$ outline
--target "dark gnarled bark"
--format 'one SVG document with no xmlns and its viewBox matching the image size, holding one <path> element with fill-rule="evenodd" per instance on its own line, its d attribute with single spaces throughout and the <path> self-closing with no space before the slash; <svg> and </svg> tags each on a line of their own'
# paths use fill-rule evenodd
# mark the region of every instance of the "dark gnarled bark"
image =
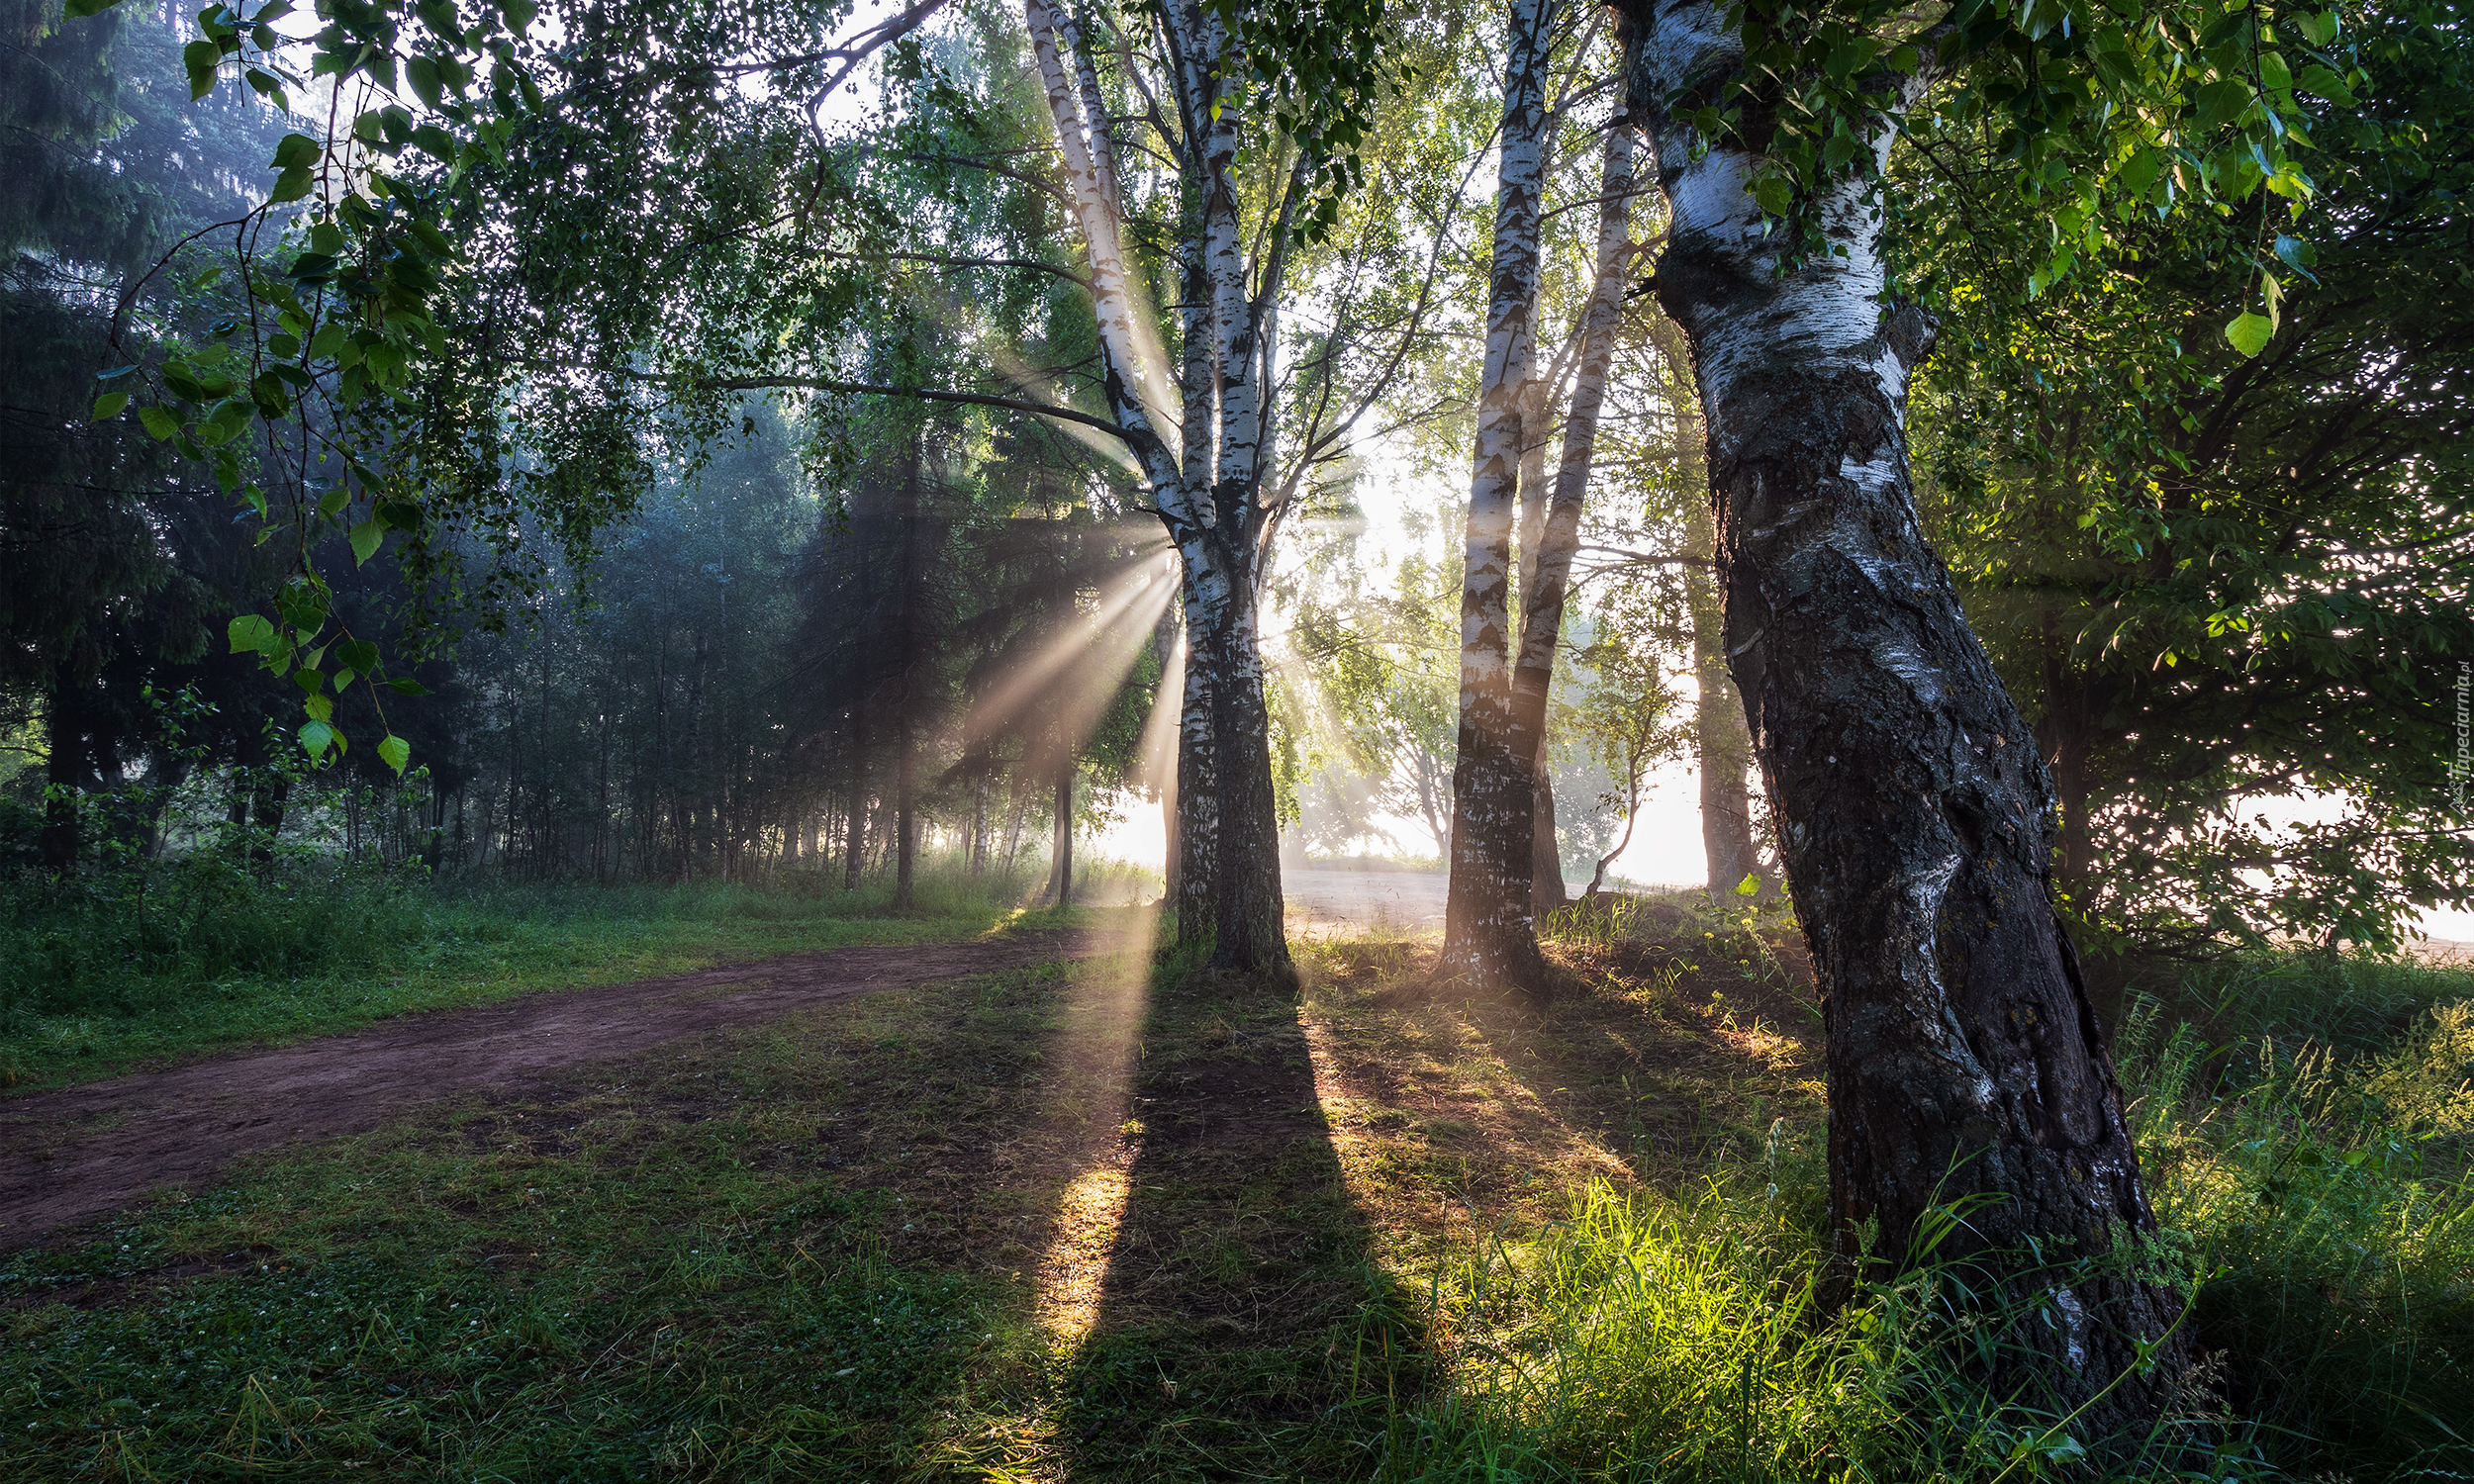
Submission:
<svg viewBox="0 0 2474 1484">
<path fill-rule="evenodd" d="M 1821 978 L 1828 1034 L 1830 1191 L 1843 1254 L 1873 1232 L 1875 1252 L 1898 1261 L 1933 1205 L 1985 1196 L 1933 1255 L 1975 1260 L 2003 1273 L 2013 1299 L 2045 1308 L 2054 1323 L 2018 1325 L 1999 1384 L 2065 1408 L 2090 1405 L 2081 1423 L 2094 1433 L 2151 1418 L 2166 1398 L 2166 1377 L 2133 1375 L 2138 1342 L 2163 1336 L 2179 1312 L 2173 1294 L 2128 1276 L 2040 1265 L 2102 1256 L 2154 1226 L 2105 1043 L 2051 900 L 2053 780 L 1962 613 L 1945 567 L 1927 547 L 1913 508 L 1904 422 L 1907 377 L 1932 343 L 1931 319 L 1885 301 L 1874 221 L 1860 184 L 1839 186 L 1815 205 L 1838 252 L 1783 265 L 1744 183 L 1752 161 L 1744 146 L 1723 139 L 1705 150 L 1665 105 L 1728 74 L 1742 54 L 1719 6 L 1688 0 L 1628 0 L 1633 96 L 1652 134 L 1673 227 L 1655 278 L 1660 303 L 1687 334 L 1706 417 L 1728 649 L 1781 829 L 1781 854 Z"/>
</svg>

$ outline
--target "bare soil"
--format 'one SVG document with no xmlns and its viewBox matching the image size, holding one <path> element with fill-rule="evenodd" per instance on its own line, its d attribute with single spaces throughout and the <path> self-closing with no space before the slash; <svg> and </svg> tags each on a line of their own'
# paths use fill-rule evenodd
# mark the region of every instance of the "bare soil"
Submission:
<svg viewBox="0 0 2474 1484">
<path fill-rule="evenodd" d="M 201 1059 L 166 1068 L 0 1100 L 0 1252 L 121 1210 L 152 1190 L 200 1188 L 235 1159 L 283 1145 L 363 1132 L 409 1107 L 464 1093 L 521 1094 L 545 1088 L 563 1067 L 620 1057 L 695 1033 L 767 1021 L 789 1012 L 882 988 L 974 976 L 1106 950 L 1117 935 L 1024 933 L 940 944 L 845 948 L 729 966 L 644 981 L 546 993 L 488 1006 L 402 1015 L 354 1033 Z"/>
</svg>

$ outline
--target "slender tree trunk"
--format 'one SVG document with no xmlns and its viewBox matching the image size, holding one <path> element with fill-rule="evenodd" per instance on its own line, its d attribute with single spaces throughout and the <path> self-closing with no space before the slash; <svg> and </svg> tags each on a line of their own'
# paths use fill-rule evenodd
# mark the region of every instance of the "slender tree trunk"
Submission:
<svg viewBox="0 0 2474 1484">
<path fill-rule="evenodd" d="M 1548 531 L 1548 514 L 1552 493 L 1546 471 L 1556 378 L 1538 352 L 1543 307 L 1533 292 L 1523 333 L 1529 370 L 1521 392 L 1522 450 L 1518 484 L 1519 515 L 1515 546 L 1519 575 L 1514 591 L 1525 604 L 1534 593 Z M 1532 747 L 1531 903 L 1535 915 L 1568 905 L 1557 833 L 1551 764 L 1541 734 Z M 1516 652 L 1526 646 L 1529 617 L 1524 605 L 1514 641 Z M 1551 171 L 1552 139 L 1542 139 L 1541 178 Z M 1516 713 L 1522 706 L 1517 666 L 1514 675 Z"/>
<path fill-rule="evenodd" d="M 984 877 L 987 870 L 990 822 L 989 813 L 989 774 L 983 771 L 975 777 L 973 790 L 973 816 L 969 849 L 969 873 L 974 878 Z"/>
<path fill-rule="evenodd" d="M 2090 718 L 2093 708 L 2086 687 L 2074 683 L 2061 660 L 2059 636 L 2048 636 L 2043 702 L 2035 739 L 2053 772 L 2059 822 L 2057 858 L 2058 888 L 2074 913 L 2084 915 L 2088 910 L 2093 846 L 2090 818 L 2090 763 L 2097 732 Z"/>
<path fill-rule="evenodd" d="M 1686 567 L 1685 582 L 1692 622 L 1695 669 L 1695 728 L 1699 757 L 1698 790 L 1706 868 L 1706 889 L 1714 896 L 1733 894 L 1748 878 L 1760 881 L 1760 858 L 1753 831 L 1748 777 L 1752 761 L 1752 743 L 1741 697 L 1727 668 L 1720 591 L 1707 566 Z M 1705 500 L 1692 499 L 1687 513 L 1687 555 L 1706 562 L 1714 548 L 1714 531 Z"/>
<path fill-rule="evenodd" d="M 898 722 L 896 882 L 893 910 L 907 911 L 913 907 L 916 843 L 917 769 L 915 715 L 921 692 L 919 682 L 922 573 L 919 509 L 919 457 L 915 440 L 906 450 L 903 485 L 898 575 L 900 587 L 898 619 L 900 672 L 897 683 Z"/>
<path fill-rule="evenodd" d="M 865 832 L 868 807 L 864 762 L 864 732 L 865 706 L 854 699 L 851 722 L 847 811 L 845 820 L 844 890 L 856 890 L 860 882 L 864 862 Z"/>
<path fill-rule="evenodd" d="M 1022 781 L 1017 780 L 1009 790 L 1010 807 L 1003 859 L 1003 869 L 1009 874 L 1018 862 L 1021 846 L 1021 834 L 1028 809 L 1029 790 L 1022 787 Z"/>
<path fill-rule="evenodd" d="M 1529 757 L 1538 814 L 1533 839 L 1534 903 L 1542 911 L 1567 902 L 1556 833 L 1546 731 L 1556 656 L 1561 636 L 1582 511 L 1594 462 L 1594 448 L 1624 297 L 1630 254 L 1630 198 L 1635 189 L 1636 133 L 1628 117 L 1613 121 L 1607 132 L 1601 168 L 1600 207 L 1592 291 L 1582 313 L 1577 362 L 1553 492 L 1531 543 L 1536 557 L 1525 562 L 1522 642 L 1512 680 L 1514 747 Z"/>
<path fill-rule="evenodd" d="M 2154 1225 L 2113 1068 L 2072 949 L 2051 904 L 2053 779 L 1965 619 L 1945 566 L 1927 546 L 1912 503 L 1904 418 L 1908 376 L 1932 345 L 1933 320 L 1886 300 L 1876 216 L 1860 184 L 1838 185 L 1813 205 L 1835 250 L 1786 264 L 1744 184 L 1754 160 L 1740 141 L 1698 139 L 1667 106 L 1739 64 L 1741 44 L 1709 0 L 1626 0 L 1632 97 L 1654 139 L 1672 229 L 1655 278 L 1660 302 L 1688 337 L 1706 416 L 1728 648 L 1780 827 L 1781 854 L 1822 984 L 1828 1038 L 1830 1193 L 1842 1256 L 1852 1261 L 1869 1233 L 1873 1252 L 1899 1261 L 1935 1205 L 1986 1196 L 1945 1235 L 1934 1258 L 1978 1260 L 2050 1320 L 2013 1329 L 1995 1383 L 2060 1409 L 2086 1406 L 2081 1437 L 2143 1423 L 2168 1399 L 2167 1376 L 2126 1374 L 2180 1312 L 2173 1294 L 2124 1271 L 2071 1273 L 2038 1264 L 2102 1258 Z"/>
<path fill-rule="evenodd" d="M 76 873 L 81 853 L 78 800 L 90 771 L 86 765 L 87 737 L 79 691 L 68 682 L 63 665 L 56 673 L 47 716 L 46 794 L 41 842 L 45 871 L 63 877 Z"/>
<path fill-rule="evenodd" d="M 1552 10 L 1549 0 L 1513 0 L 1505 79 L 1485 355 L 1480 381 L 1475 469 L 1465 534 L 1462 646 L 1451 867 L 1443 963 L 1447 971 L 1483 983 L 1538 984 L 1545 974 L 1533 928 L 1534 748 L 1523 749 L 1514 716 L 1511 653 L 1511 541 L 1520 465 L 1527 437 L 1522 411 L 1530 361 L 1527 327 L 1538 286 L 1545 76 Z"/>
<path fill-rule="evenodd" d="M 1052 869 L 1045 894 L 1059 907 L 1070 904 L 1073 880 L 1074 800 L 1075 764 L 1069 752 L 1058 773 L 1054 788 L 1054 806 L 1052 828 Z"/>
</svg>

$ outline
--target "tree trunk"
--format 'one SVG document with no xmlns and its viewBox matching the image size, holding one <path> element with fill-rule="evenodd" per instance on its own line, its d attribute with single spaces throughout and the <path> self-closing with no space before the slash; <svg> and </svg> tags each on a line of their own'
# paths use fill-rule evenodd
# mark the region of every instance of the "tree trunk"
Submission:
<svg viewBox="0 0 2474 1484">
<path fill-rule="evenodd" d="M 47 716 L 47 786 L 41 841 L 44 868 L 52 875 L 69 876 L 77 871 L 81 850 L 78 802 L 91 770 L 86 765 L 87 738 L 77 691 L 63 678 L 55 680 Z"/>
<path fill-rule="evenodd" d="M 892 906 L 895 911 L 907 911 L 913 907 L 917 833 L 917 761 L 911 719 L 905 710 L 898 722 L 898 745 L 896 815 L 896 884 Z"/>
<path fill-rule="evenodd" d="M 1522 641 L 1512 680 L 1514 747 L 1526 754 L 1535 783 L 1533 901 L 1539 911 L 1561 906 L 1568 902 L 1556 835 L 1546 731 L 1555 661 L 1564 620 L 1582 510 L 1594 461 L 1595 440 L 1626 288 L 1626 271 L 1631 253 L 1629 201 L 1635 188 L 1636 132 L 1627 116 L 1609 124 L 1604 147 L 1592 291 L 1583 311 L 1571 400 L 1552 495 L 1529 542 L 1535 558 L 1524 562 Z"/>
<path fill-rule="evenodd" d="M 895 700 L 897 708 L 896 883 L 892 908 L 904 912 L 913 908 L 916 846 L 917 765 L 916 712 L 920 695 L 919 685 L 921 609 L 919 590 L 922 584 L 919 507 L 920 454 L 915 439 L 905 447 L 898 558 L 898 672 Z"/>
<path fill-rule="evenodd" d="M 1526 440 L 1523 413 L 1531 357 L 1527 329 L 1538 288 L 1545 79 L 1551 9 L 1546 0 L 1514 0 L 1507 55 L 1485 355 L 1480 381 L 1475 467 L 1466 525 L 1459 708 L 1444 969 L 1480 983 L 1540 984 L 1544 972 L 1533 929 L 1534 748 L 1523 750 L 1514 717 L 1510 630 L 1511 542 L 1519 470 Z"/>
<path fill-rule="evenodd" d="M 1178 918 L 1178 943 L 1190 944 L 1209 938 L 1217 910 L 1216 868 L 1219 809 L 1213 770 L 1215 719 L 1210 666 L 1196 648 L 1192 637 L 1201 633 L 1199 614 L 1189 597 L 1187 603 L 1188 639 L 1183 679 L 1177 771 L 1176 888 L 1173 899 Z"/>
<path fill-rule="evenodd" d="M 1171 55 L 1179 129 L 1177 165 L 1195 203 L 1186 233 L 1188 358 L 1175 397 L 1163 351 L 1137 312 L 1106 119 L 1091 90 L 1078 86 L 1079 50 L 1073 25 L 1050 0 L 1024 0 L 1024 12 L 1071 207 L 1083 236 L 1100 349 L 1101 389 L 1114 421 L 1143 470 L 1150 495 L 1186 568 L 1193 647 L 1209 663 L 1214 823 L 1211 868 L 1180 891 L 1209 881 L 1214 904 L 1214 965 L 1248 972 L 1285 966 L 1277 831 L 1255 608 L 1256 583 L 1273 514 L 1262 499 L 1268 452 L 1264 320 L 1278 300 L 1287 232 L 1275 228 L 1258 273 L 1246 261 L 1248 231 L 1239 200 L 1237 112 L 1220 108 L 1220 91 L 1235 75 L 1230 37 L 1216 13 L 1190 0 L 1165 0 L 1157 11 Z M 1182 423 L 1175 449 L 1161 432 L 1172 418 Z M 1196 336 L 1207 335 L 1207 356 L 1197 352 Z"/>
<path fill-rule="evenodd" d="M 1209 686 L 1213 716 L 1211 791 L 1218 806 L 1209 872 L 1216 907 L 1214 966 L 1250 972 L 1286 966 L 1277 808 L 1270 762 L 1268 717 L 1255 622 L 1253 585 L 1248 581 L 1228 603 L 1234 611 L 1210 636 L 1214 672 Z"/>
<path fill-rule="evenodd" d="M 1060 768 L 1055 785 L 1052 836 L 1052 869 L 1045 894 L 1059 907 L 1070 904 L 1073 881 L 1074 788 L 1075 765 L 1070 755 Z"/>
<path fill-rule="evenodd" d="M 989 806 L 990 778 L 986 771 L 981 771 L 973 781 L 973 814 L 969 852 L 969 873 L 975 879 L 985 876 L 987 869 L 990 825 Z"/>
<path fill-rule="evenodd" d="M 1543 741 L 1536 751 L 1533 762 L 1532 905 L 1534 914 L 1541 914 L 1569 905 L 1570 900 L 1564 875 L 1555 809 L 1551 768 Z"/>
<path fill-rule="evenodd" d="M 2154 1417 L 2170 1382 L 2137 1375 L 2097 1400 L 2175 1320 L 2173 1294 L 2124 1274 L 2082 1274 L 2034 1264 L 2105 1257 L 2130 1234 L 2155 1230 L 2112 1065 L 2050 895 L 2053 781 L 1965 619 L 1945 567 L 1927 547 L 1912 505 L 1904 424 L 1907 379 L 1934 337 L 1930 317 L 1885 303 L 1875 218 L 1860 184 L 1841 184 L 1814 205 L 1836 250 L 1786 264 L 1744 183 L 1754 161 L 1741 141 L 1697 139 L 1665 107 L 1734 67 L 1742 50 L 1717 4 L 1627 0 L 1632 101 L 1653 134 L 1672 228 L 1655 279 L 1660 302 L 1688 337 L 1706 416 L 1728 648 L 1781 830 L 1780 847 L 1822 985 L 1828 1039 L 1830 1193 L 1841 1256 L 1852 1263 L 1869 1232 L 1873 1253 L 1906 1261 L 1929 1209 L 1984 1196 L 1929 1257 L 1978 1261 L 2052 1321 L 2015 1326 L 1995 1384 L 2040 1406 L 2088 1407 L 2085 1437 Z"/>
<path fill-rule="evenodd" d="M 864 765 L 864 706 L 854 699 L 851 722 L 848 804 L 845 822 L 844 890 L 857 890 L 862 876 L 868 803 Z"/>
</svg>

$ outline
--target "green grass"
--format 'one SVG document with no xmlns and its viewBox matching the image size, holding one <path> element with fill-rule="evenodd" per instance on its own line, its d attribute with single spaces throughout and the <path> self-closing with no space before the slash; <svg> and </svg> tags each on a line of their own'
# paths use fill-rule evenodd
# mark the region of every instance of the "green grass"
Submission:
<svg viewBox="0 0 2474 1484">
<path fill-rule="evenodd" d="M 2236 1417 L 2095 1465 L 2069 1423 L 1984 1394 L 1957 1357 L 1986 1333 L 1932 1272 L 1875 1284 L 1833 1315 L 1811 1301 L 1822 1253 L 1818 1023 L 1781 975 L 1792 946 L 1748 947 L 1697 914 L 1645 904 L 1618 934 L 1578 924 L 1556 951 L 1570 979 L 1553 1001 L 1471 999 L 1430 980 L 1431 948 L 1402 940 L 1303 947 L 1300 991 L 1196 973 L 1189 956 L 1105 961 L 893 991 L 675 1045 L 522 1098 L 467 1102 L 275 1161 L 0 1266 L 0 1478 L 799 1479 L 1970 1480 L 2106 1477 L 2424 1479 L 2474 1473 L 2474 1188 L 2467 1179 L 2474 984 L 2342 962 L 2310 992 L 2312 964 L 2265 963 L 2312 1028 L 2365 1027 L 2340 1051 L 2262 1019 L 2266 1039 L 2217 1041 L 2212 980 L 2150 1002 L 2124 1035 L 2124 1069 L 2158 1210 L 2203 1277 L 2192 1321 L 2207 1352 L 2186 1412 Z"/>
<path fill-rule="evenodd" d="M 2187 1383 L 2181 1423 L 2152 1438 L 2089 1439 L 2060 1419 L 1986 1394 L 1956 1361 L 1987 1335 L 2035 1314 L 1955 1310 L 1933 1270 L 1865 1288 L 1836 1314 L 1810 1305 L 1824 1247 L 1815 1121 L 1782 1116 L 1757 1158 L 1742 1133 L 1697 1177 L 1619 1188 L 1600 1178 L 1563 1182 L 1564 1209 L 1420 1253 L 1444 1384 L 1402 1413 L 1383 1477 L 1405 1480 L 1997 1480 L 2045 1477 L 2409 1480 L 2474 1477 L 2474 975 L 2408 964 L 2296 956 L 2209 966 L 2137 1007 L 2121 1048 L 2144 1164 L 2169 1249 L 2185 1253 L 2201 1361 Z M 2230 1020 L 2249 1039 L 2215 1039 Z"/>
<path fill-rule="evenodd" d="M 0 1478 L 752 1479 L 1347 1477 L 1383 1430 L 1387 1380 L 1411 1363 L 1315 1103 L 1293 996 L 1277 987 L 1165 974 L 1162 987 L 1139 956 L 894 991 L 677 1046 L 522 1102 L 477 1103 L 248 1169 L 218 1190 L 160 1204 L 73 1245 L 0 1263 Z"/>
<path fill-rule="evenodd" d="M 1013 916 L 1021 882 L 923 873 L 913 913 L 890 913 L 891 881 L 872 879 L 850 893 L 814 875 L 783 878 L 766 884 L 610 887 L 436 883 L 303 862 L 264 880 L 210 859 L 134 873 L 57 882 L 29 875 L 0 882 L 0 1086 L 45 1086 L 111 1074 L 141 1061 L 344 1030 L 403 1011 L 489 1002 L 541 989 L 641 978 L 781 954 L 851 945 L 934 941 L 983 932 Z"/>
</svg>

